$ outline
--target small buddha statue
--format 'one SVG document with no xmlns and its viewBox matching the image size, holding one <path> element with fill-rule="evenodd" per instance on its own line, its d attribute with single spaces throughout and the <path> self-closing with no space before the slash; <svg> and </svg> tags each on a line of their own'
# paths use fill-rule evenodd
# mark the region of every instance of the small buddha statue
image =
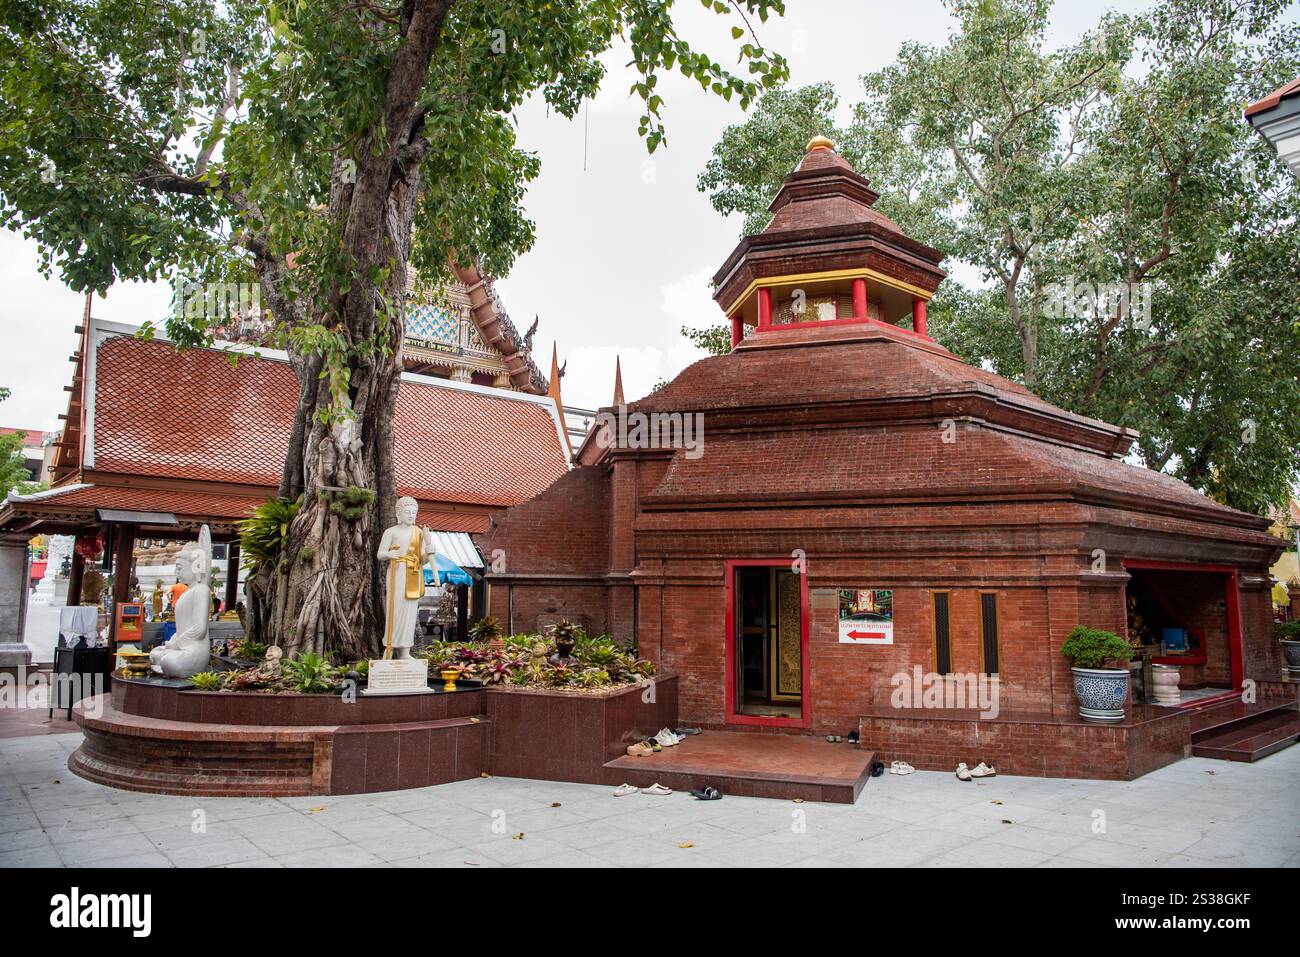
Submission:
<svg viewBox="0 0 1300 957">
<path fill-rule="evenodd" d="M 185 586 L 172 607 L 177 630 L 171 639 L 150 652 L 151 671 L 168 677 L 187 678 L 205 669 L 210 661 L 210 645 L 208 636 L 210 603 L 211 541 L 209 529 L 204 525 L 196 544 L 185 548 L 178 554 L 175 568 L 178 581 Z"/>
<path fill-rule="evenodd" d="M 418 617 L 418 605 L 425 592 L 423 566 L 435 558 L 435 548 L 431 532 L 415 524 L 419 506 L 414 498 L 402 497 L 396 503 L 397 524 L 384 531 L 376 557 L 387 561 L 384 646 L 383 659 L 407 658 L 414 643 Z"/>
</svg>

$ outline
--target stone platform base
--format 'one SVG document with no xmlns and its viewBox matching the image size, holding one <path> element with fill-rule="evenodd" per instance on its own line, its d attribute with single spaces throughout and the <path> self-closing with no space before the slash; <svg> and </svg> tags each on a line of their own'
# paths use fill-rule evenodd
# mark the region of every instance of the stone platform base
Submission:
<svg viewBox="0 0 1300 957">
<path fill-rule="evenodd" d="M 106 785 L 131 790 L 200 796 L 291 796 L 372 792 L 426 786 L 477 777 L 482 771 L 488 750 L 489 722 L 482 716 L 483 690 L 364 699 L 349 703 L 336 696 L 201 693 L 156 682 L 116 679 L 113 693 L 82 701 L 73 711 L 86 739 L 69 760 L 69 768 L 80 776 Z"/>
<path fill-rule="evenodd" d="M 607 763 L 607 784 L 628 783 L 643 787 L 657 782 L 680 791 L 697 790 L 709 785 L 729 795 L 853 804 L 868 780 L 874 753 L 846 743 L 830 744 L 823 738 L 777 734 L 711 731 L 698 736 L 687 736 L 680 745 L 644 757 L 622 756 Z"/>
<path fill-rule="evenodd" d="M 112 693 L 85 700 L 73 710 L 86 739 L 69 760 L 70 770 L 97 783 L 132 790 L 200 796 L 291 796 L 374 792 L 422 787 L 476 777 L 483 773 L 604 784 L 607 762 L 633 743 L 676 721 L 676 680 L 670 676 L 658 679 L 652 689 L 632 687 L 595 695 L 470 686 L 449 694 L 437 686 L 419 694 L 362 696 L 350 702 L 337 695 L 282 695 L 198 691 L 177 682 L 115 678 Z"/>
<path fill-rule="evenodd" d="M 1140 706 L 1122 723 L 1104 724 L 1048 714 L 1002 712 L 994 719 L 981 719 L 977 714 L 951 710 L 891 709 L 862 716 L 859 727 L 861 746 L 875 748 L 881 761 L 904 760 L 919 769 L 953 771 L 959 761 L 973 767 L 982 760 L 1007 774 L 1072 778 L 1130 780 L 1178 760 L 1190 753 L 1190 714 L 1187 710 Z"/>
</svg>

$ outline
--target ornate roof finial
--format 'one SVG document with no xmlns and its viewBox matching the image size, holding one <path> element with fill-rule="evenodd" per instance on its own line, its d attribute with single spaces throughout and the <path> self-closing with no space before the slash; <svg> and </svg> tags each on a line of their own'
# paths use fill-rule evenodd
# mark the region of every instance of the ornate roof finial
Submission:
<svg viewBox="0 0 1300 957">
<path fill-rule="evenodd" d="M 563 373 L 558 362 L 558 344 L 556 343 L 553 348 L 550 376 L 547 393 L 554 401 L 559 418 L 562 432 L 570 461 L 573 457 L 573 450 L 569 435 L 561 393 L 560 383 Z"/>
<path fill-rule="evenodd" d="M 613 405 L 617 407 L 625 404 L 621 374 L 621 364 L 620 357 L 616 355 L 616 366 Z"/>
<path fill-rule="evenodd" d="M 835 151 L 835 143 L 829 138 L 823 135 L 819 135 L 812 138 L 808 143 L 806 147 L 806 152 L 810 152 L 823 149 Z"/>
</svg>

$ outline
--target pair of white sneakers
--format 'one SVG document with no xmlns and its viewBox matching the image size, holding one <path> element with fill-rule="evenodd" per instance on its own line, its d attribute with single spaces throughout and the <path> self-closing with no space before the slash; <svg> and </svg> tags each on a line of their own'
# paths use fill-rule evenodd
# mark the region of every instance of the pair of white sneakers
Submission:
<svg viewBox="0 0 1300 957">
<path fill-rule="evenodd" d="M 974 768 L 970 768 L 963 762 L 958 764 L 956 770 L 956 776 L 959 780 L 966 781 L 996 776 L 996 770 L 992 767 L 987 765 L 982 761 Z"/>
<path fill-rule="evenodd" d="M 660 796 L 671 794 L 672 790 L 656 782 L 656 783 L 646 788 L 641 788 L 625 783 L 616 788 L 612 794 L 616 797 L 620 797 L 627 796 L 638 793 Z"/>
<path fill-rule="evenodd" d="M 670 729 L 664 727 L 654 736 L 654 740 L 663 747 L 672 747 L 681 743 L 683 736 L 678 735 Z"/>
</svg>

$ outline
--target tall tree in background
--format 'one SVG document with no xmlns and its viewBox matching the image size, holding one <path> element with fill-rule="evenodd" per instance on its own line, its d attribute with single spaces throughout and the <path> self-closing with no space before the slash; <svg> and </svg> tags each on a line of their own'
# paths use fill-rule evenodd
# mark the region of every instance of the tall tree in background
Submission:
<svg viewBox="0 0 1300 957">
<path fill-rule="evenodd" d="M 26 436 L 25 432 L 11 432 L 0 435 L 0 499 L 10 491 L 16 489 L 24 494 L 44 488 L 46 483 L 31 481 L 31 475 L 22 452 Z M 0 387 L 0 402 L 7 400 L 11 394 L 11 390 L 5 387 Z"/>
<path fill-rule="evenodd" d="M 678 36 L 670 6 L 653 0 L 287 0 L 0 0 L 0 218 L 39 242 L 45 264 L 74 289 L 102 291 L 118 279 L 156 279 L 176 271 L 204 282 L 240 278 L 256 281 L 299 381 L 298 405 L 278 494 L 302 505 L 288 525 L 279 562 L 259 572 L 261 598 L 272 612 L 260 637 L 293 651 L 330 651 L 351 659 L 370 655 L 376 646 L 382 602 L 373 538 L 394 516 L 393 417 L 400 372 L 408 265 L 427 277 L 444 276 L 451 258 L 501 275 L 534 238 L 520 205 L 526 184 L 539 171 L 536 157 L 517 147 L 510 113 L 535 92 L 566 118 L 595 93 L 604 73 L 598 55 L 625 42 L 643 112 L 639 128 L 651 152 L 664 142 L 658 78 L 674 69 L 742 106 L 787 76 L 784 60 L 762 47 L 750 24 L 784 10 L 782 0 L 736 0 L 705 5 L 732 20 L 741 67 L 732 73 Z M 167 334 L 181 345 L 206 345 L 214 318 L 185 309 L 167 322 Z"/>
<path fill-rule="evenodd" d="M 1080 42 L 1049 52 L 1043 42 L 1051 7 L 1043 0 L 955 3 L 956 28 L 944 48 L 905 44 L 895 65 L 862 78 L 867 96 L 838 135 L 840 150 L 883 194 L 878 206 L 912 235 L 978 272 L 981 286 L 946 280 L 932 306 L 930 331 L 963 358 L 1020 381 L 1065 408 L 1139 429 L 1141 459 L 1231 504 L 1257 512 L 1284 498 L 1300 471 L 1300 298 L 1294 295 L 1300 252 L 1296 226 L 1300 197 L 1277 157 L 1244 123 L 1242 107 L 1300 72 L 1300 31 L 1282 21 L 1286 0 L 1165 0 L 1140 17 L 1105 16 Z M 808 132 L 834 109 L 834 90 L 812 87 L 764 96 L 750 121 L 727 130 L 700 182 L 720 211 L 744 213 L 746 233 L 765 226 L 767 204 L 804 149 L 793 134 L 782 139 L 780 162 L 760 124 Z M 1110 301 L 1063 304 L 1052 290 L 1093 290 L 1113 284 L 1149 290 L 1150 315 L 1135 316 Z"/>
</svg>

